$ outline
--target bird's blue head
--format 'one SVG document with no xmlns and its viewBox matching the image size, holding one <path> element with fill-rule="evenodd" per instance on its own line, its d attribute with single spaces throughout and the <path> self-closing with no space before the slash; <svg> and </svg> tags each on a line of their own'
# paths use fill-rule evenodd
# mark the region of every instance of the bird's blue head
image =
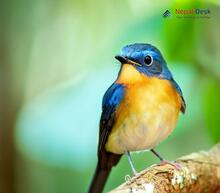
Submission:
<svg viewBox="0 0 220 193">
<path fill-rule="evenodd" d="M 166 79 L 172 79 L 172 75 L 168 68 L 164 59 L 161 53 L 160 52 L 157 48 L 150 44 L 139 43 L 135 43 L 135 44 L 128 45 L 122 48 L 121 54 L 114 57 L 122 63 L 120 64 L 130 64 L 134 66 L 139 72 L 151 77 L 155 76 L 159 78 Z"/>
</svg>

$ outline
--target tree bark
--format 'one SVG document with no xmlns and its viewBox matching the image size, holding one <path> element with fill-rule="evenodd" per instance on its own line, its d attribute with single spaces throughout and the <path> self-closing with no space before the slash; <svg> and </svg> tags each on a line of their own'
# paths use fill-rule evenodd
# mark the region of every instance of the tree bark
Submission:
<svg viewBox="0 0 220 193">
<path fill-rule="evenodd" d="M 110 193 L 220 193 L 220 143 L 208 151 L 202 151 L 178 158 L 174 163 L 169 163 L 158 165 L 154 165 L 149 168 L 144 170 L 134 177 L 128 180 L 117 188 L 111 191 Z"/>
</svg>

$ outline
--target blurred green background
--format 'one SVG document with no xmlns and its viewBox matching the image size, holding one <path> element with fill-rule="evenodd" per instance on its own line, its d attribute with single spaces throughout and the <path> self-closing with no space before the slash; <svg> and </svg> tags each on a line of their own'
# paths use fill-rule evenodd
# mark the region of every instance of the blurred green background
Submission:
<svg viewBox="0 0 220 193">
<path fill-rule="evenodd" d="M 137 0 L 119 1 L 115 0 L 107 1 L 72 0 L 54 1 L 48 0 L 18 1 L 8 0 L 0 4 L 0 75 L 1 80 L 0 97 L 0 193 L 68 193 L 72 192 L 81 193 L 86 192 L 94 171 L 97 159 L 96 152 L 98 137 L 98 127 L 101 110 L 101 102 L 104 92 L 115 79 L 120 66 L 114 57 L 124 45 L 137 42 L 142 42 L 154 44 L 161 50 L 176 80 L 182 88 L 187 104 L 186 114 L 180 116 L 177 128 L 171 136 L 156 148 L 166 159 L 173 160 L 179 156 L 203 149 L 207 149 L 220 140 L 220 37 L 220 2 L 215 0 L 203 1 L 157 1 Z M 117 167 L 113 169 L 105 189 L 107 191 L 124 182 L 124 178 L 127 174 L 131 175 L 131 171 L 125 155 Z M 210 18 L 202 18 L 192 19 L 176 18 L 175 12 L 176 8 L 183 9 L 201 8 L 211 10 Z M 150 152 L 132 154 L 136 166 L 139 171 L 159 161 Z M 163 18 L 163 14 L 167 9 L 171 11 L 171 17 Z"/>
</svg>

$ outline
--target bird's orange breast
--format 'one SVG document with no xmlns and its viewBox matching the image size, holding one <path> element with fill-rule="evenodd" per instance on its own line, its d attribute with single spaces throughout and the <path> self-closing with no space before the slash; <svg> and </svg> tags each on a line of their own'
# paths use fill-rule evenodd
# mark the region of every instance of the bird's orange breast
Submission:
<svg viewBox="0 0 220 193">
<path fill-rule="evenodd" d="M 137 151 L 147 149 L 151 149 L 168 136 L 174 129 L 177 121 L 181 106 L 181 98 L 175 89 L 168 80 L 160 79 L 156 77 L 148 77 L 137 72 L 132 73 L 133 69 L 127 66 L 130 73 L 130 77 L 125 76 L 125 78 L 119 76 L 118 83 L 124 84 L 126 88 L 124 100 L 120 104 L 116 113 L 116 121 L 108 138 L 106 145 L 106 150 L 118 154 L 123 154 L 126 150 L 131 151 Z"/>
</svg>

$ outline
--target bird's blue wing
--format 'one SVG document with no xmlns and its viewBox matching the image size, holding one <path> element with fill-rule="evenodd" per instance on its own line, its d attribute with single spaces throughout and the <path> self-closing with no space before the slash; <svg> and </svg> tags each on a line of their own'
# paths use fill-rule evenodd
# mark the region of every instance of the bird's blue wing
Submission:
<svg viewBox="0 0 220 193">
<path fill-rule="evenodd" d="M 177 83 L 173 78 L 171 78 L 171 82 L 174 87 L 177 91 L 181 98 L 181 109 L 182 113 L 185 113 L 186 105 L 182 92 L 181 88 L 180 87 Z"/>
<path fill-rule="evenodd" d="M 102 113 L 100 122 L 99 141 L 99 145 L 98 152 L 99 152 L 103 149 L 104 149 L 108 137 L 114 124 L 115 120 L 115 113 L 121 101 L 123 100 L 125 91 L 125 86 L 121 84 L 113 83 L 106 92 L 103 98 L 102 105 Z"/>
</svg>

